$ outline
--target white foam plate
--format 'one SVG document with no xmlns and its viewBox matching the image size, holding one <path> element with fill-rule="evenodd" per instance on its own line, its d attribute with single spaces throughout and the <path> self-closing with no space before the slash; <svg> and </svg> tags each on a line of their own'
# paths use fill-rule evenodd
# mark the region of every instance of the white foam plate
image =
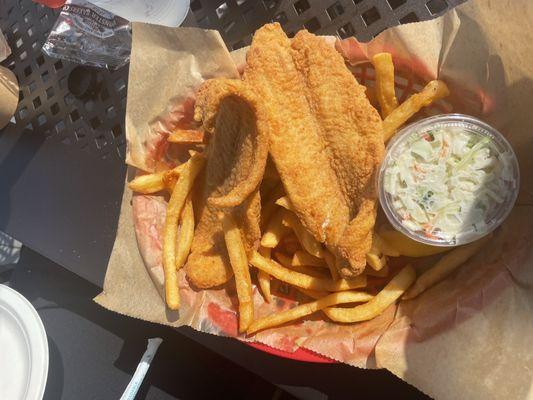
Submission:
<svg viewBox="0 0 533 400">
<path fill-rule="evenodd" d="M 91 0 L 92 3 L 98 6 L 124 18 L 130 21 L 142 22 L 162 25 L 170 27 L 177 27 L 183 22 L 187 15 L 189 8 L 190 0 Z"/>
<path fill-rule="evenodd" d="M 29 301 L 16 291 L 4 285 L 0 285 L 0 394 L 3 399 L 22 400 L 40 400 L 43 396 L 47 379 L 49 358 L 47 337 L 40 317 Z"/>
</svg>

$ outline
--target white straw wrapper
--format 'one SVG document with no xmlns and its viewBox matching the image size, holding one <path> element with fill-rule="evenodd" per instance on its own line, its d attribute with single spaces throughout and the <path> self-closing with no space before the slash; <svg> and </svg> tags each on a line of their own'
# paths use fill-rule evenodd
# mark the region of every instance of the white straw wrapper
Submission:
<svg viewBox="0 0 533 400">
<path fill-rule="evenodd" d="M 120 400 L 134 400 L 155 355 L 162 341 L 162 338 L 152 338 L 148 339 L 148 343 L 147 348 L 139 363 L 133 376 L 121 397 Z"/>
</svg>

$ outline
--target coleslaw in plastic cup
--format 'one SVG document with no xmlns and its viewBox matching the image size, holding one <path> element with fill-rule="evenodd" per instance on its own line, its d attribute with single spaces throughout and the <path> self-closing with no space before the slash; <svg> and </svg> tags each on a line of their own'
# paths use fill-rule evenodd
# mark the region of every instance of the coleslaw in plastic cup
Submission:
<svg viewBox="0 0 533 400">
<path fill-rule="evenodd" d="M 436 246 L 455 246 L 475 241 L 491 232 L 505 220 L 515 203 L 519 188 L 519 168 L 517 159 L 509 142 L 495 129 L 479 119 L 461 114 L 443 114 L 420 120 L 403 128 L 389 142 L 378 176 L 378 186 L 380 202 L 384 211 L 393 227 L 414 240 Z"/>
</svg>

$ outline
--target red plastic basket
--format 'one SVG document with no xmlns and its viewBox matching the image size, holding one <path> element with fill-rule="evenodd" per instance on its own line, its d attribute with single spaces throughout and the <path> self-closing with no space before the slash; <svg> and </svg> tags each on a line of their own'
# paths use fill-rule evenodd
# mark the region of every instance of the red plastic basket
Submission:
<svg viewBox="0 0 533 400">
<path fill-rule="evenodd" d="M 250 346 L 263 352 L 268 353 L 272 355 L 284 358 L 289 359 L 306 362 L 319 363 L 327 364 L 328 363 L 337 363 L 337 361 L 328 358 L 308 350 L 300 348 L 294 352 L 287 352 L 277 349 L 268 346 L 257 342 L 246 342 L 246 344 Z"/>
</svg>

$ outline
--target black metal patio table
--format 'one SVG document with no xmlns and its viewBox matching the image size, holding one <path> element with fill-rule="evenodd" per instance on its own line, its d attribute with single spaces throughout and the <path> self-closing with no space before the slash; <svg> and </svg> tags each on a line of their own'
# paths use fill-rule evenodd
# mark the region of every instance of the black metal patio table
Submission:
<svg viewBox="0 0 533 400">
<path fill-rule="evenodd" d="M 96 70 L 96 82 L 91 95 L 77 98 L 69 91 L 68 82 L 75 64 L 47 57 L 40 50 L 59 12 L 34 3 L 30 0 L 0 0 L 0 26 L 12 50 L 12 55 L 1 64 L 16 73 L 20 86 L 20 101 L 13 122 L 0 131 L 0 230 L 22 241 L 27 248 L 21 260 L 24 269 L 16 268 L 12 283 L 35 304 L 49 297 L 65 313 L 56 320 L 44 317 L 48 334 L 69 329 L 74 336 L 79 324 L 66 316 L 66 312 L 77 313 L 91 323 L 123 338 L 124 342 L 115 366 L 126 373 L 124 380 L 134 371 L 128 370 L 142 353 L 143 342 L 138 339 L 145 335 L 161 335 L 177 344 L 184 340 L 207 348 L 299 397 L 352 397 L 358 393 L 375 398 L 389 394 L 422 398 L 423 394 L 384 371 L 365 371 L 342 365 L 316 365 L 281 359 L 260 352 L 235 341 L 198 333 L 184 328 L 176 331 L 116 316 L 91 304 L 91 299 L 102 286 L 115 235 L 126 167 L 124 163 L 125 147 L 124 119 L 128 78 L 128 65 L 116 71 Z M 230 50 L 249 45 L 254 30 L 269 21 L 278 21 L 290 36 L 303 27 L 316 34 L 331 34 L 344 38 L 355 35 L 359 40 L 369 40 L 387 27 L 436 17 L 463 0 L 192 0 L 185 25 L 219 30 Z M 167 388 L 167 380 L 154 372 L 148 375 L 149 384 L 159 385 L 176 396 L 184 395 Z M 94 343 L 94 348 L 79 350 L 87 352 L 107 352 L 107 347 L 121 344 Z M 78 398 L 108 398 L 93 385 L 94 393 L 78 394 Z M 61 393 L 49 394 L 58 389 L 49 382 L 47 396 L 60 399 Z M 62 359 L 61 343 L 52 342 L 57 348 L 50 350 Z M 98 382 L 98 371 L 91 371 L 92 381 Z M 136 336 L 135 345 L 128 346 L 130 335 Z M 73 380 L 82 382 L 84 377 L 80 372 Z M 61 334 L 62 340 L 67 341 L 68 335 Z M 114 385 L 106 378 L 105 385 Z"/>
</svg>

